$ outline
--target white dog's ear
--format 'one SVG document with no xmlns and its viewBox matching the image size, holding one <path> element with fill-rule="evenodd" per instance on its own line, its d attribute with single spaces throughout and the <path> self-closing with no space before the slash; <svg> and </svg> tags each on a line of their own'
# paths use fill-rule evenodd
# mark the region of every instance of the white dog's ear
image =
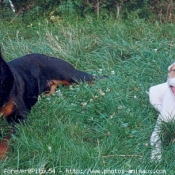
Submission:
<svg viewBox="0 0 175 175">
<path fill-rule="evenodd" d="M 168 70 L 169 72 L 172 66 L 171 64 L 168 68 Z"/>
<path fill-rule="evenodd" d="M 168 68 L 168 70 L 169 72 L 171 68 L 174 64 L 175 66 L 175 63 L 171 64 Z"/>
</svg>

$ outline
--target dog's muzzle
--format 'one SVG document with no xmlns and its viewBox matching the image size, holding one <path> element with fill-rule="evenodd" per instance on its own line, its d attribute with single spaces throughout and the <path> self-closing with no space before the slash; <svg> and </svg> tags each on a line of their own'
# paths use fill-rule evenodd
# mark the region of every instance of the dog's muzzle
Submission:
<svg viewBox="0 0 175 175">
<path fill-rule="evenodd" d="M 167 79 L 168 85 L 169 85 L 171 90 L 172 90 L 172 91 L 175 96 L 175 78 L 169 78 Z"/>
<path fill-rule="evenodd" d="M 174 95 L 175 95 L 175 87 L 174 86 L 170 86 L 171 89 Z"/>
</svg>

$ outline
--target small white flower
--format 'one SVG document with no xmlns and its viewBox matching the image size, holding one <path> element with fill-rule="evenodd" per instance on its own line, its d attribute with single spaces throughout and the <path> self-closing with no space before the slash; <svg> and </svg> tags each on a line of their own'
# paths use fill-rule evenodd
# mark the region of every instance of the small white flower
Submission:
<svg viewBox="0 0 175 175">
<path fill-rule="evenodd" d="M 145 143 L 146 148 L 148 146 L 150 145 L 147 143 Z"/>
<path fill-rule="evenodd" d="M 70 90 L 73 90 L 73 86 L 71 84 L 69 87 Z"/>
<path fill-rule="evenodd" d="M 118 108 L 119 110 L 125 108 L 123 107 L 125 106 L 122 105 L 118 106 Z"/>
<path fill-rule="evenodd" d="M 90 102 L 94 101 L 93 100 L 92 97 L 89 101 Z"/>
<path fill-rule="evenodd" d="M 96 95 L 94 96 L 92 97 L 94 98 L 98 98 L 98 96 Z"/>
<path fill-rule="evenodd" d="M 100 95 L 105 96 L 105 94 L 100 88 L 99 91 Z"/>
<path fill-rule="evenodd" d="M 56 91 L 56 92 L 61 99 L 63 96 L 62 92 L 59 90 Z"/>
<path fill-rule="evenodd" d="M 53 151 L 52 150 L 51 146 L 48 146 L 48 147 L 49 152 Z"/>
<path fill-rule="evenodd" d="M 82 102 L 81 104 L 84 108 L 87 104 L 87 102 Z"/>
<path fill-rule="evenodd" d="M 102 74 L 102 69 L 99 69 L 99 73 Z"/>
<path fill-rule="evenodd" d="M 115 70 L 111 71 L 111 75 L 115 75 L 115 71 L 113 71 Z"/>
<path fill-rule="evenodd" d="M 106 92 L 110 92 L 110 89 L 108 88 L 107 87 Z"/>
<path fill-rule="evenodd" d="M 50 97 L 45 98 L 49 101 L 50 101 Z"/>
<path fill-rule="evenodd" d="M 113 119 L 115 115 L 115 111 L 110 117 L 110 119 Z"/>
</svg>

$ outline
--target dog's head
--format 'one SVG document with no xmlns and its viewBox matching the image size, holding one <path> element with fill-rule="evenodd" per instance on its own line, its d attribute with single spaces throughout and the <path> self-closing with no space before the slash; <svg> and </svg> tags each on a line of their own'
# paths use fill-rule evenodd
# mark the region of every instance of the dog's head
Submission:
<svg viewBox="0 0 175 175">
<path fill-rule="evenodd" d="M 174 63 L 168 67 L 168 77 L 167 81 L 174 95 L 175 95 L 175 63 Z"/>
<path fill-rule="evenodd" d="M 4 60 L 2 57 L 1 51 L 0 53 L 0 117 L 4 116 L 8 116 L 12 113 L 13 113 L 15 106 L 14 102 L 9 96 L 11 90 L 13 86 L 14 79 L 13 74 L 8 65 Z"/>
</svg>

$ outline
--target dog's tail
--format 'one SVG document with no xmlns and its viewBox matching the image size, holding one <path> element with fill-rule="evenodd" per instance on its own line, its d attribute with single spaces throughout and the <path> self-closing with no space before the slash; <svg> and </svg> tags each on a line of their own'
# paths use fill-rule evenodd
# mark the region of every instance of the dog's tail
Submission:
<svg viewBox="0 0 175 175">
<path fill-rule="evenodd" d="M 75 82 L 87 82 L 91 84 L 92 83 L 96 80 L 107 78 L 109 77 L 105 75 L 103 76 L 95 76 L 91 74 L 78 70 L 77 69 L 75 75 L 74 73 L 74 78 L 73 78 Z"/>
<path fill-rule="evenodd" d="M 96 78 L 96 77 L 90 74 L 83 71 L 77 70 L 75 68 L 76 72 L 75 70 L 73 76 L 73 80 L 75 83 L 80 82 L 89 82 L 87 83 L 93 82 Z"/>
</svg>

